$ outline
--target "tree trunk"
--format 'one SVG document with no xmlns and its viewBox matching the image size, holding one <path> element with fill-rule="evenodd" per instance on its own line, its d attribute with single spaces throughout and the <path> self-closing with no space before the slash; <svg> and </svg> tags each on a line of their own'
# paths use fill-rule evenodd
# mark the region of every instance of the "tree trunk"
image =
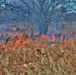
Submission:
<svg viewBox="0 0 76 75">
<path fill-rule="evenodd" d="M 42 34 L 47 35 L 48 29 L 48 25 L 42 24 L 44 25 L 39 25 L 40 36 Z"/>
</svg>

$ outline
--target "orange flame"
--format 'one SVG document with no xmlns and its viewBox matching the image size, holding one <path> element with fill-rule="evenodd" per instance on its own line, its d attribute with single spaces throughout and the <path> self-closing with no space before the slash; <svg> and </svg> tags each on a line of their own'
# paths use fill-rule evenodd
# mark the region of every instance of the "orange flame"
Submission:
<svg viewBox="0 0 76 75">
<path fill-rule="evenodd" d="M 29 41 L 28 38 L 26 38 L 24 34 L 21 34 L 18 38 L 15 43 L 15 47 L 14 45 L 15 49 L 17 47 L 26 47 L 26 43 L 27 45 Z"/>
<path fill-rule="evenodd" d="M 51 34 L 52 40 L 52 42 L 56 42 L 56 38 L 54 34 Z"/>
<path fill-rule="evenodd" d="M 42 41 L 45 42 L 43 41 L 47 42 L 51 42 L 50 36 L 41 35 L 40 40 L 41 41 Z"/>
<path fill-rule="evenodd" d="M 56 42 L 59 42 L 60 43 L 60 46 L 68 47 L 67 46 L 70 47 L 70 46 L 74 48 L 75 47 L 75 40 L 74 37 L 72 37 L 69 39 L 69 41 L 67 41 L 66 37 L 63 37 L 62 39 L 58 38 L 57 36 L 54 35 L 54 34 L 51 34 L 51 36 L 41 35 L 41 37 L 40 37 L 40 43 L 42 42 L 43 43 L 43 42 L 55 42 L 56 43 Z M 11 50 L 11 48 L 16 49 L 16 48 L 24 48 L 28 46 L 29 42 L 32 42 L 33 40 L 31 40 L 31 38 L 28 38 L 25 36 L 25 34 L 22 34 L 20 36 L 18 36 L 18 38 L 15 39 L 15 44 L 13 45 L 12 41 L 10 41 L 10 43 L 6 45 L 4 45 L 2 46 L 2 45 L 0 46 L 1 49 L 2 47 L 9 50 L 10 49 Z M 61 43 L 60 43 L 61 42 Z M 10 45 L 10 46 L 9 46 Z"/>
<path fill-rule="evenodd" d="M 75 41 L 75 40 L 72 36 L 70 39 L 69 45 L 71 45 L 74 49 Z"/>
</svg>

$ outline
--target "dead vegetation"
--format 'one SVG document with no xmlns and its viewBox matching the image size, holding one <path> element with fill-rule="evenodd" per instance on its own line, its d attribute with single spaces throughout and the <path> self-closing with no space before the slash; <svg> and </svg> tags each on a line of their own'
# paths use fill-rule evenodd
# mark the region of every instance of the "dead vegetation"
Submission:
<svg viewBox="0 0 76 75">
<path fill-rule="evenodd" d="M 46 42 L 32 41 L 32 42 L 28 44 L 25 48 L 19 48 L 15 49 L 11 48 L 10 49 L 6 50 L 6 48 L 2 48 L 1 44 L 0 46 L 0 75 L 76 75 L 76 46 L 75 48 L 76 44 L 73 48 L 71 45 L 68 47 L 67 47 L 56 45 L 47 44 Z M 8 45 L 11 47 L 10 44 Z"/>
</svg>

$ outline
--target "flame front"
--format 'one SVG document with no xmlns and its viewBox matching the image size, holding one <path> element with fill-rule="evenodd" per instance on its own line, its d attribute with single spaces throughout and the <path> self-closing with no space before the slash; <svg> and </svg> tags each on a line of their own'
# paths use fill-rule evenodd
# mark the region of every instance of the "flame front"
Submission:
<svg viewBox="0 0 76 75">
<path fill-rule="evenodd" d="M 28 45 L 29 40 L 30 39 L 26 38 L 24 34 L 22 34 L 16 39 L 15 44 L 14 48 L 15 46 L 15 48 L 20 47 L 26 47 L 27 43 Z"/>
<path fill-rule="evenodd" d="M 53 34 L 51 34 L 52 42 L 56 42 L 56 36 Z"/>
<path fill-rule="evenodd" d="M 58 37 L 53 34 L 50 35 L 52 36 L 41 35 L 39 39 L 40 43 L 44 44 L 42 43 L 46 42 L 44 43 L 48 42 L 49 44 L 49 41 L 51 45 L 52 43 L 51 42 L 57 43 L 58 44 L 63 47 L 73 47 L 74 49 L 75 45 L 75 38 L 73 37 L 69 37 L 71 38 L 67 40 L 66 37 L 61 37 L 63 38 Z M 12 48 L 15 49 L 20 48 L 24 48 L 29 47 L 27 46 L 31 44 L 28 44 L 33 42 L 32 38 L 28 38 L 24 35 L 26 34 L 22 34 L 13 40 L 15 40 L 14 44 L 13 41 L 9 41 L 11 42 L 6 44 L 7 45 L 1 44 L 3 45 L 0 44 L 1 45 L 0 48 L 4 48 L 3 49 L 5 48 L 7 50 L 11 50 Z"/>
</svg>

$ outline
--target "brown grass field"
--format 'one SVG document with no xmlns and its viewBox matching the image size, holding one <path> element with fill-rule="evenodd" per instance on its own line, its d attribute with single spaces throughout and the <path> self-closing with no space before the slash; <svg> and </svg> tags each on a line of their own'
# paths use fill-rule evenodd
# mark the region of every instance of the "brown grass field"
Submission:
<svg viewBox="0 0 76 75">
<path fill-rule="evenodd" d="M 45 42 L 34 41 L 30 42 L 30 43 L 26 45 L 26 47 L 21 48 L 19 44 L 18 47 L 14 48 L 10 45 L 12 44 L 9 44 L 5 47 L 5 45 L 1 45 L 0 43 L 0 75 L 76 75 L 76 45 L 75 43 L 73 47 L 72 45 L 66 46 L 62 46 L 55 44 L 50 44 Z M 10 48 L 6 48 L 7 46 Z"/>
</svg>

